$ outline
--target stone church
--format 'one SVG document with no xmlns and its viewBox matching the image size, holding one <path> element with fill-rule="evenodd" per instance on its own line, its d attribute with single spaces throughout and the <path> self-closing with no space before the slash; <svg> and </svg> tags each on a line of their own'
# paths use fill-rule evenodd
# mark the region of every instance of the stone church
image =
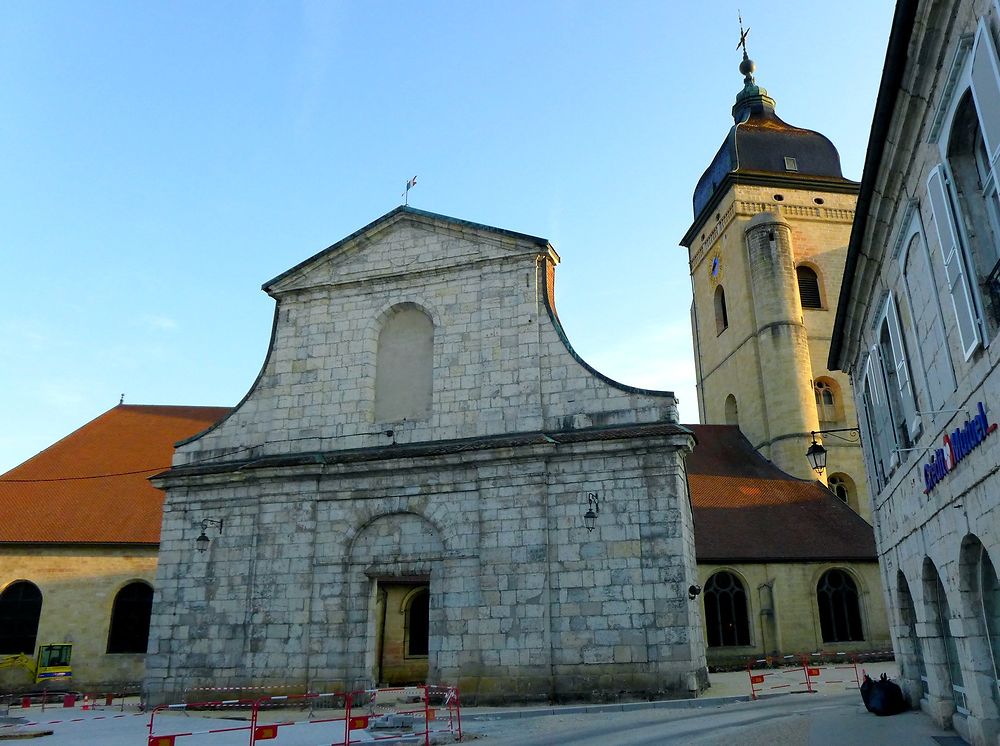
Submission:
<svg viewBox="0 0 1000 746">
<path fill-rule="evenodd" d="M 828 650 L 851 652 L 889 650 L 889 627 L 871 520 L 872 512 L 849 376 L 826 366 L 859 185 L 843 176 L 837 147 L 821 133 L 788 124 L 777 115 L 775 101 L 754 78 L 755 66 L 745 53 L 739 72 L 745 77 L 731 110 L 733 124 L 693 191 L 693 222 L 680 243 L 687 249 L 692 285 L 692 320 L 700 426 L 693 426 L 699 443 L 687 465 L 697 528 L 697 551 L 710 665 L 734 664 L 754 657 Z M 828 455 L 827 469 L 815 474 L 805 456 L 812 443 L 822 444 Z"/>
<path fill-rule="evenodd" d="M 617 384 L 588 366 L 570 347 L 553 306 L 553 280 L 559 257 L 546 240 L 401 206 L 264 285 L 276 304 L 271 340 L 263 368 L 245 398 L 215 427 L 178 445 L 171 468 L 152 479 L 166 493 L 147 665 L 150 702 L 179 701 L 187 687 L 288 685 L 328 691 L 393 681 L 425 680 L 460 685 L 464 701 L 559 700 L 608 696 L 690 696 L 704 688 L 708 680 L 699 601 L 690 598 L 698 579 L 685 459 L 695 443 L 691 430 L 679 425 L 674 395 Z"/>
</svg>

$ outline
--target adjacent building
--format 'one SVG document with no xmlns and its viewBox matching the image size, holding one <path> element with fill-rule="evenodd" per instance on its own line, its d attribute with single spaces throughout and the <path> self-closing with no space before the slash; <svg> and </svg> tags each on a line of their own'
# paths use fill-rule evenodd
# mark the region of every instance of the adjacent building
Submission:
<svg viewBox="0 0 1000 746">
<path fill-rule="evenodd" d="M 897 4 L 879 93 L 829 357 L 829 367 L 850 374 L 863 434 L 879 556 L 892 617 L 892 635 L 905 684 L 912 701 L 975 744 L 996 744 L 1000 731 L 1000 592 L 996 568 L 1000 558 L 1000 440 L 996 430 L 1000 383 L 1000 203 L 997 196 L 997 173 L 1000 168 L 1000 9 L 995 2 L 902 0 Z"/>
<path fill-rule="evenodd" d="M 872 527 L 819 481 L 795 479 L 764 458 L 734 425 L 689 425 L 698 442 L 687 461 L 688 480 L 694 514 L 697 564 L 702 593 L 707 659 L 710 666 L 733 667 L 764 656 L 883 652 L 890 649 L 889 631 Z"/>
<path fill-rule="evenodd" d="M 143 676 L 159 538 L 163 495 L 147 479 L 170 463 L 174 442 L 203 430 L 228 412 L 224 408 L 118 405 L 0 477 L 0 657 L 22 653 L 33 657 L 39 644 L 72 643 L 74 686 L 91 690 L 139 687 Z M 0 691 L 33 687 L 33 678 L 22 668 L 0 668 Z"/>
</svg>

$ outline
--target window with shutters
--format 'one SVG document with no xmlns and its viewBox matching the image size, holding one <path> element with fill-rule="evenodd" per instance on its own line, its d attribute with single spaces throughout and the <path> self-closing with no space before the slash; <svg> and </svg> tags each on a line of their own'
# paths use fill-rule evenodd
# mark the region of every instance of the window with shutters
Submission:
<svg viewBox="0 0 1000 746">
<path fill-rule="evenodd" d="M 887 405 L 895 448 L 910 448 L 918 428 L 916 406 L 911 383 L 906 347 L 900 324 L 894 296 L 890 293 L 878 327 L 877 352 L 882 364 Z"/>
<path fill-rule="evenodd" d="M 958 222 L 964 233 L 971 260 L 971 268 L 980 288 L 980 294 L 993 334 L 1000 316 L 1000 209 L 992 163 L 974 102 L 972 91 L 968 90 L 961 100 L 952 123 L 947 155 L 953 181 L 954 201 L 962 220 Z"/>
<path fill-rule="evenodd" d="M 878 489 L 884 488 L 888 478 L 897 463 L 896 454 L 897 447 L 891 422 L 891 415 L 888 407 L 881 361 L 877 348 L 872 348 L 864 367 L 865 371 L 861 394 L 861 413 L 860 421 L 863 439 L 870 445 L 863 451 L 869 460 L 869 470 L 874 477 L 873 481 Z"/>
<path fill-rule="evenodd" d="M 808 266 L 804 265 L 800 265 L 796 267 L 796 273 L 802 309 L 820 309 L 823 307 L 822 303 L 819 280 L 818 276 L 815 270 Z"/>
<path fill-rule="evenodd" d="M 904 247 L 900 262 L 902 273 L 901 304 L 905 303 L 910 315 L 909 323 L 901 322 L 912 330 L 913 339 L 920 341 L 911 348 L 915 391 L 922 386 L 927 398 L 927 410 L 939 410 L 956 387 L 956 381 L 953 360 L 946 337 L 944 316 L 935 276 L 936 265 L 932 262 L 922 229 L 918 210 L 914 209 L 909 223 L 900 240 L 900 245 Z"/>
<path fill-rule="evenodd" d="M 997 193 L 996 171 L 1000 168 L 1000 59 L 985 19 L 980 19 L 971 52 L 962 64 L 955 95 L 950 103 L 946 127 L 938 142 L 944 162 L 930 172 L 927 183 L 929 201 L 939 239 L 961 345 L 966 359 L 1000 329 L 1000 197 Z"/>
</svg>

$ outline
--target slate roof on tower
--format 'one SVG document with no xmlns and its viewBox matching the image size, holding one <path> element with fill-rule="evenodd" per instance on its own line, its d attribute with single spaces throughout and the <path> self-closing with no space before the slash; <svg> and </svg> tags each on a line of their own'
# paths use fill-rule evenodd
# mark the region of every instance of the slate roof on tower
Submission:
<svg viewBox="0 0 1000 746">
<path fill-rule="evenodd" d="M 782 471 L 756 451 L 735 425 L 687 425 L 695 434 L 697 444 L 687 462 L 689 487 L 695 520 L 696 555 L 698 562 L 780 561 L 877 561 L 873 529 L 868 523 L 818 481 L 799 480 Z"/>
<path fill-rule="evenodd" d="M 169 466 L 175 442 L 202 431 L 229 412 L 229 408 L 178 406 L 118 405 L 0 477 L 0 543 L 144 544 L 157 544 L 160 533 L 163 493 L 150 484 L 147 478 Z"/>
<path fill-rule="evenodd" d="M 775 114 L 775 100 L 753 80 L 753 61 L 746 59 L 740 69 L 745 74 L 744 87 L 737 95 L 732 111 L 734 123 L 710 165 L 699 179 L 693 195 L 694 224 L 681 241 L 683 246 L 690 246 L 694 236 L 730 185 L 736 183 L 809 188 L 856 193 L 861 185 L 843 177 L 838 151 L 831 141 L 819 132 L 789 125 Z"/>
</svg>

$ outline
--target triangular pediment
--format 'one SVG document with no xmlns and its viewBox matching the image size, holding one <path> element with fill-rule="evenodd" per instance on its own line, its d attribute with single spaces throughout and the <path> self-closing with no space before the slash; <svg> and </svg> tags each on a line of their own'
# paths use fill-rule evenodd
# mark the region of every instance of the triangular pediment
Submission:
<svg viewBox="0 0 1000 746">
<path fill-rule="evenodd" d="M 448 217 L 407 207 L 399 207 L 264 284 L 263 289 L 271 295 L 313 287 L 335 285 L 411 273 L 438 270 L 478 262 L 505 259 L 518 254 L 554 253 L 546 239 Z"/>
</svg>

